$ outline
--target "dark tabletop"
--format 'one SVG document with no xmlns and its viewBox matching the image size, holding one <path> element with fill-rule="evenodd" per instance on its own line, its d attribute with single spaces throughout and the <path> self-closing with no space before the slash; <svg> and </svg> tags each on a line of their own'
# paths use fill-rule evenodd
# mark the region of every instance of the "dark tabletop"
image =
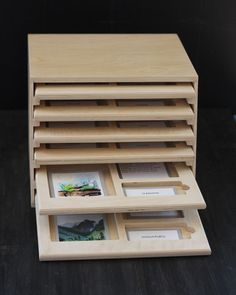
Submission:
<svg viewBox="0 0 236 295">
<path fill-rule="evenodd" d="M 39 262 L 38 257 L 37 241 L 34 209 L 30 208 L 27 130 L 27 113 L 22 111 L 0 111 L 0 127 L 1 131 L 0 150 L 0 274 L 0 295 L 25 294 L 36 294 L 49 295 L 63 294 L 98 295 L 114 294 L 124 295 L 183 294 L 199 295 L 236 294 L 236 237 L 235 233 L 236 175 L 236 126 L 229 111 L 225 109 L 201 109 L 199 113 L 197 175 L 198 183 L 208 206 L 206 210 L 200 212 L 201 218 L 212 249 L 212 255 L 207 257 L 152 258 L 142 259 L 48 262 Z"/>
</svg>

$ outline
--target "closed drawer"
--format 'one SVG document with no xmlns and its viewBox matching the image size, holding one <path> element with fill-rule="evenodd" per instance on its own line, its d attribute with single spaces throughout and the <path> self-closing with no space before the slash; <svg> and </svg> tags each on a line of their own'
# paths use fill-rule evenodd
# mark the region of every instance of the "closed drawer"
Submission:
<svg viewBox="0 0 236 295">
<path fill-rule="evenodd" d="M 211 251 L 197 211 L 193 210 L 185 210 L 178 213 L 172 212 L 159 212 L 159 217 L 157 212 L 148 216 L 125 214 L 66 215 L 52 216 L 40 215 L 36 206 L 36 211 L 39 251 L 39 256 L 40 260 L 58 260 L 91 259 L 120 258 L 170 256 L 209 255 Z"/>
<path fill-rule="evenodd" d="M 99 124 L 97 121 L 96 124 L 84 124 L 84 122 L 80 123 L 62 123 L 48 124 L 44 126 L 36 127 L 34 131 L 34 145 L 57 143 L 83 143 L 128 142 L 174 142 L 185 141 L 192 145 L 195 139 L 192 128 L 183 121 L 163 122 L 152 122 L 148 121 L 146 122 L 116 122 L 111 127 L 107 124 Z"/>
<path fill-rule="evenodd" d="M 41 101 L 54 100 L 72 100 L 85 99 L 90 100 L 97 99 L 95 100 L 108 99 L 141 99 L 146 98 L 151 99 L 155 98 L 170 99 L 175 98 L 173 99 L 185 98 L 191 100 L 196 99 L 196 93 L 191 83 L 128 83 L 104 83 L 94 84 L 90 83 L 84 84 L 64 84 L 48 83 L 46 84 L 36 84 L 34 94 L 34 103 L 36 104 Z"/>
<path fill-rule="evenodd" d="M 34 107 L 33 116 L 35 121 L 40 122 L 53 122 L 94 121 L 132 121 L 139 120 L 137 121 L 156 120 L 158 121 L 163 120 L 186 120 L 189 124 L 193 124 L 194 120 L 194 113 L 191 107 L 185 99 L 171 100 L 137 100 L 133 101 L 127 100 L 118 100 L 114 101 L 112 100 L 94 101 L 89 103 L 85 101 L 79 101 L 70 102 L 62 101 L 48 102 Z"/>
<path fill-rule="evenodd" d="M 119 145 L 111 145 L 113 146 L 105 145 L 85 145 L 81 144 L 77 145 L 52 145 L 45 147 L 36 148 L 34 152 L 34 160 L 36 165 L 51 165 L 82 164 L 105 163 L 122 163 L 143 162 L 141 163 L 150 162 L 186 162 L 191 164 L 194 159 L 194 153 L 192 147 L 187 145 L 184 143 L 175 143 L 167 144 L 153 143 L 155 144 L 137 143 L 134 144 L 130 143 Z"/>
<path fill-rule="evenodd" d="M 183 163 L 154 163 L 110 164 L 91 165 L 43 166 L 36 170 L 35 176 L 38 202 L 38 210 L 39 214 L 55 215 L 60 214 L 91 213 L 127 212 L 132 211 L 173 210 L 189 208 L 205 208 L 205 203 L 192 172 L 190 168 Z"/>
</svg>

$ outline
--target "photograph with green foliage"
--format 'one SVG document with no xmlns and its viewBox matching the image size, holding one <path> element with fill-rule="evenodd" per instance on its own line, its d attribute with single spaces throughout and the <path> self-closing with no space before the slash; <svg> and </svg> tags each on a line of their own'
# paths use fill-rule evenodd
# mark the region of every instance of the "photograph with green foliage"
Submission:
<svg viewBox="0 0 236 295">
<path fill-rule="evenodd" d="M 58 237 L 59 241 L 85 241 L 102 240 L 106 240 L 106 234 L 105 230 L 104 219 L 102 215 L 72 215 L 68 216 L 57 216 L 57 221 Z"/>
<path fill-rule="evenodd" d="M 52 173 L 51 177 L 53 186 L 54 194 L 55 197 L 76 197 L 97 196 L 102 196 L 104 195 L 101 181 L 100 177 L 99 172 L 66 172 L 64 173 Z"/>
</svg>

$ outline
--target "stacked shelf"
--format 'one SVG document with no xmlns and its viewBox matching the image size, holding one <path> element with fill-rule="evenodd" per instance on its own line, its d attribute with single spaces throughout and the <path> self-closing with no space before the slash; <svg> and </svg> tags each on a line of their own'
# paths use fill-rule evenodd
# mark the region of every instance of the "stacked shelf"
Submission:
<svg viewBox="0 0 236 295">
<path fill-rule="evenodd" d="M 210 249 L 196 209 L 205 209 L 205 203 L 194 177 L 196 160 L 197 88 L 197 76 L 181 44 L 176 35 L 30 35 L 29 40 L 29 131 L 31 186 L 31 202 L 36 208 L 40 260 L 138 257 L 186 255 L 197 255 L 210 254 Z M 63 176 L 74 175 L 85 177 L 93 172 L 97 187 L 90 194 L 81 192 L 81 187 L 67 188 L 67 192 L 55 190 L 55 182 Z M 91 224 L 96 224 L 96 235 L 82 233 L 79 240 L 70 233 L 72 241 L 66 238 L 65 224 L 84 225 L 85 220 Z M 57 52 L 52 52 L 51 48 L 57 48 Z"/>
</svg>

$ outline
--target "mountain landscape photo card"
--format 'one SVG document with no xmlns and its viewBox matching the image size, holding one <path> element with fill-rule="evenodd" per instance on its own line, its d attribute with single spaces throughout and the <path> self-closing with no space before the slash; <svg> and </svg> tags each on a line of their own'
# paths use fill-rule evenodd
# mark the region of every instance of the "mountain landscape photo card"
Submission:
<svg viewBox="0 0 236 295">
<path fill-rule="evenodd" d="M 89 215 L 62 215 L 56 217 L 56 230 L 59 241 L 85 241 L 104 240 L 108 239 L 107 229 L 106 228 L 107 226 L 103 215 L 95 214 L 91 214 Z"/>
</svg>

